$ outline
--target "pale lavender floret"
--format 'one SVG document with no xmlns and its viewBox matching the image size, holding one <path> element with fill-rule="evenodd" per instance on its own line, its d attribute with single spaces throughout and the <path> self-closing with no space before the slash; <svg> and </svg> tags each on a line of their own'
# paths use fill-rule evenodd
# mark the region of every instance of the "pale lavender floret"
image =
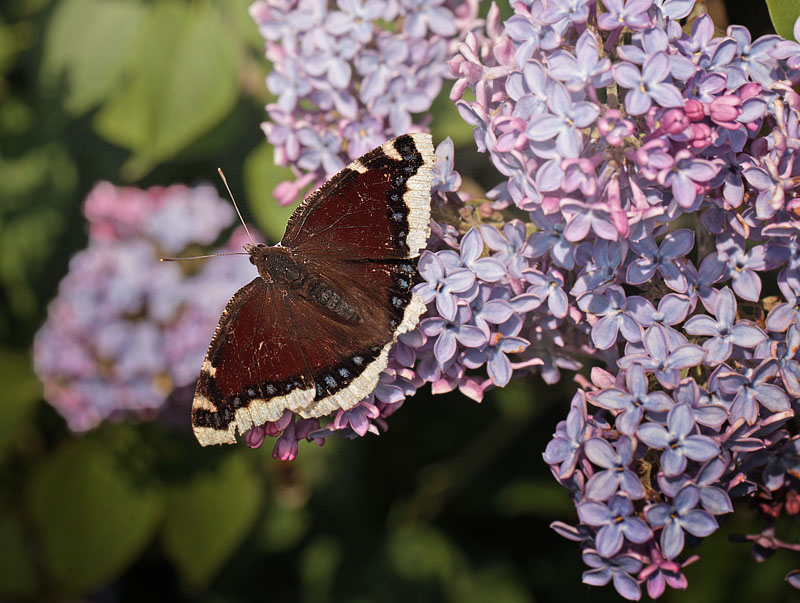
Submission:
<svg viewBox="0 0 800 603">
<path fill-rule="evenodd" d="M 266 81 L 269 91 L 273 94 L 278 95 L 277 106 L 288 112 L 294 111 L 298 98 L 302 98 L 311 92 L 312 86 L 307 74 L 301 69 L 300 65 L 296 60 L 287 57 L 282 65 L 269 73 Z"/>
<path fill-rule="evenodd" d="M 641 296 L 629 296 L 626 302 L 626 307 L 631 317 L 643 328 L 648 328 L 655 324 L 664 326 L 668 335 L 671 347 L 677 347 L 685 343 L 685 338 L 672 327 L 685 319 L 690 307 L 689 299 L 685 296 L 671 293 L 662 297 L 657 310 L 650 301 Z"/>
<path fill-rule="evenodd" d="M 613 496 L 607 505 L 601 502 L 589 501 L 578 504 L 577 509 L 579 520 L 584 523 L 599 529 L 595 540 L 598 553 L 605 557 L 613 556 L 619 552 L 625 540 L 635 543 L 643 543 L 652 538 L 652 532 L 649 526 L 641 519 L 632 515 L 634 509 L 633 504 L 629 498 L 621 496 Z"/>
<path fill-rule="evenodd" d="M 642 342 L 646 352 L 629 354 L 618 360 L 619 368 L 628 369 L 633 363 L 640 363 L 645 370 L 653 371 L 660 384 L 667 389 L 673 389 L 678 386 L 681 370 L 699 365 L 703 360 L 705 353 L 703 349 L 693 344 L 686 344 L 670 349 L 669 344 L 669 338 L 664 327 L 660 325 L 654 325 L 646 330 Z"/>
<path fill-rule="evenodd" d="M 695 420 L 698 424 L 718 430 L 729 418 L 728 407 L 724 404 L 719 403 L 713 399 L 715 394 L 702 391 L 693 378 L 685 378 L 673 393 L 674 399 L 677 403 L 687 404 L 691 407 Z"/>
<path fill-rule="evenodd" d="M 473 271 L 478 279 L 488 282 L 495 282 L 504 278 L 506 274 L 505 268 L 502 262 L 496 257 L 480 257 L 484 250 L 484 242 L 478 229 L 473 227 L 461 240 L 460 256 L 460 260 L 463 265 Z"/>
<path fill-rule="evenodd" d="M 373 110 L 375 114 L 388 119 L 391 132 L 398 136 L 410 131 L 413 121 L 410 113 L 418 113 L 429 109 L 432 100 L 426 92 L 414 88 L 405 77 L 399 76 L 391 79 L 388 84 L 384 93 L 376 99 L 373 105 Z"/>
<path fill-rule="evenodd" d="M 527 266 L 527 258 L 530 253 L 527 244 L 525 226 L 520 220 L 512 220 L 504 225 L 502 234 L 492 225 L 481 225 L 480 232 L 486 245 L 491 249 L 496 252 L 493 257 L 504 264 L 507 268 L 509 274 L 515 278 L 522 278 L 522 272 Z"/>
<path fill-rule="evenodd" d="M 564 237 L 571 242 L 577 242 L 586 238 L 590 231 L 603 239 L 614 241 L 619 238 L 619 233 L 613 220 L 609 207 L 604 203 L 598 202 L 588 203 L 565 196 L 561 201 L 561 209 L 568 222 L 564 230 Z"/>
<path fill-rule="evenodd" d="M 625 378 L 627 392 L 617 388 L 601 390 L 591 396 L 591 401 L 596 405 L 618 413 L 615 419 L 615 426 L 620 432 L 633 437 L 646 412 L 653 413 L 661 413 L 670 411 L 674 405 L 673 401 L 665 392 L 655 391 L 648 394 L 647 378 L 641 365 L 635 363 L 626 371 Z"/>
<path fill-rule="evenodd" d="M 347 148 L 348 156 L 351 160 L 358 158 L 385 142 L 384 124 L 381 120 L 374 117 L 368 117 L 360 121 L 354 121 L 347 124 L 342 130 L 342 135 L 348 142 Z"/>
<path fill-rule="evenodd" d="M 786 189 L 792 187 L 790 183 L 785 181 L 778 173 L 774 165 L 766 158 L 762 163 L 763 167 L 755 166 L 749 166 L 743 170 L 743 175 L 749 184 L 759 192 L 756 201 L 756 215 L 761 219 L 770 219 L 784 206 Z"/>
<path fill-rule="evenodd" d="M 542 23 L 553 24 L 568 20 L 574 23 L 585 23 L 589 15 L 591 0 L 553 0 L 549 4 L 547 9 L 538 17 Z"/>
<path fill-rule="evenodd" d="M 372 427 L 377 432 L 370 420 L 376 419 L 380 416 L 380 412 L 374 404 L 366 401 L 363 401 L 348 410 L 339 410 L 334 420 L 334 427 L 338 430 L 343 430 L 349 428 L 359 436 L 363 437 Z"/>
<path fill-rule="evenodd" d="M 788 393 L 794 397 L 800 398 L 800 363 L 797 362 L 797 353 L 800 348 L 800 329 L 797 324 L 793 323 L 786 331 L 785 341 L 781 342 L 779 341 L 775 347 L 775 358 L 778 364 L 782 383 Z"/>
<path fill-rule="evenodd" d="M 467 347 L 477 348 L 485 344 L 488 338 L 480 328 L 470 324 L 471 318 L 471 312 L 468 306 L 459 306 L 455 316 L 452 320 L 436 317 L 424 319 L 420 324 L 420 330 L 428 337 L 435 341 L 433 348 L 436 360 L 443 366 L 455 357 L 458 348 L 457 343 Z"/>
<path fill-rule="evenodd" d="M 710 161 L 697 158 L 690 150 L 682 149 L 675 154 L 675 160 L 673 166 L 661 170 L 658 174 L 658 182 L 664 186 L 670 188 L 675 199 L 681 207 L 688 208 L 694 204 L 697 196 L 697 187 L 706 185 L 715 177 L 719 167 Z"/>
<path fill-rule="evenodd" d="M 662 551 L 668 559 L 674 559 L 683 550 L 685 541 L 684 531 L 698 537 L 705 537 L 717 530 L 718 524 L 712 515 L 705 511 L 696 508 L 700 497 L 698 488 L 690 485 L 678 492 L 671 504 L 661 503 L 650 506 L 645 511 L 645 516 L 650 526 L 663 528 L 660 541 Z"/>
<path fill-rule="evenodd" d="M 497 325 L 502 324 L 509 320 L 515 312 L 515 307 L 508 298 L 509 290 L 504 285 L 494 286 L 481 284 L 477 295 L 470 303 L 473 313 L 472 319 L 475 325 L 482 329 L 488 338 L 490 331 L 489 324 Z"/>
<path fill-rule="evenodd" d="M 712 285 L 721 279 L 726 272 L 726 263 L 719 253 L 714 252 L 706 256 L 701 263 L 699 270 L 689 261 L 682 264 L 681 269 L 686 277 L 688 284 L 686 293 L 691 303 L 690 310 L 694 310 L 698 298 L 709 312 L 715 305 L 718 292 Z"/>
<path fill-rule="evenodd" d="M 756 271 L 766 270 L 765 245 L 758 245 L 745 252 L 745 241 L 739 236 L 723 235 L 717 238 L 717 248 L 722 253 L 727 264 L 727 275 L 731 278 L 733 291 L 740 297 L 749 301 L 758 301 L 761 293 L 761 281 Z"/>
<path fill-rule="evenodd" d="M 549 310 L 554 317 L 562 318 L 566 316 L 568 309 L 568 299 L 566 294 L 563 289 L 564 283 L 563 277 L 556 271 L 550 271 L 546 273 L 542 273 L 534 269 L 526 269 L 522 274 L 526 281 L 532 283 L 527 292 L 537 297 L 542 304 L 547 300 Z"/>
<path fill-rule="evenodd" d="M 341 146 L 341 139 L 337 133 L 331 130 L 326 130 L 321 133 L 310 127 L 302 127 L 296 133 L 298 140 L 303 147 L 297 160 L 298 167 L 308 171 L 322 170 L 327 176 L 335 174 L 344 167 L 344 163 L 339 156 L 339 150 Z"/>
<path fill-rule="evenodd" d="M 602 0 L 603 5 L 606 7 L 607 11 L 598 15 L 598 25 L 600 29 L 607 30 L 615 30 L 623 27 L 627 27 L 632 30 L 640 30 L 651 24 L 651 20 L 648 14 L 649 9 L 653 4 L 653 0 Z"/>
<path fill-rule="evenodd" d="M 411 14 L 404 20 L 404 29 L 411 36 L 415 38 L 424 38 L 429 30 L 433 34 L 444 36 L 453 36 L 456 32 L 454 15 L 451 10 L 443 6 L 445 0 L 402 0 Z"/>
<path fill-rule="evenodd" d="M 729 288 L 725 287 L 719 292 L 713 311 L 716 320 L 706 315 L 696 315 L 689 319 L 684 327 L 687 334 L 711 337 L 701 345 L 706 352 L 705 360 L 713 366 L 726 361 L 733 351 L 734 345 L 746 348 L 755 348 L 766 339 L 767 335 L 752 322 L 745 320 L 736 321 L 736 299 Z"/>
<path fill-rule="evenodd" d="M 693 57 L 697 60 L 704 55 L 710 56 L 713 53 L 720 41 L 720 38 L 715 38 L 715 26 L 711 18 L 708 14 L 702 14 L 692 22 L 690 35 L 681 38 L 675 41 L 676 46 L 686 56 Z"/>
<path fill-rule="evenodd" d="M 666 33 L 660 29 L 651 28 L 645 30 L 639 34 L 634 36 L 634 41 L 638 41 L 641 47 L 634 45 L 625 45 L 618 47 L 618 54 L 624 60 L 641 66 L 648 57 L 658 52 L 667 52 L 670 60 L 670 75 L 674 78 L 681 81 L 689 81 L 695 73 L 697 69 L 690 59 L 678 53 L 670 54 L 670 41 Z"/>
<path fill-rule="evenodd" d="M 603 469 L 592 475 L 586 485 L 586 498 L 601 501 L 609 500 L 618 490 L 624 492 L 635 501 L 644 497 L 644 490 L 641 482 L 630 467 L 633 459 L 634 443 L 631 438 L 624 436 L 617 441 L 616 450 L 606 440 L 598 438 L 591 438 L 585 443 L 584 452 L 590 461 Z"/>
<path fill-rule="evenodd" d="M 722 392 L 735 395 L 731 409 L 731 421 L 741 418 L 745 419 L 749 425 L 753 425 L 758 417 L 758 403 L 762 404 L 767 410 L 774 412 L 781 412 L 790 409 L 789 398 L 781 388 L 773 384 L 767 382 L 778 373 L 779 368 L 775 360 L 767 359 L 755 368 L 744 368 L 741 373 L 735 372 L 725 372 L 718 377 L 719 385 Z"/>
<path fill-rule="evenodd" d="M 543 66 L 537 61 L 529 60 L 520 71 L 513 72 L 507 77 L 505 86 L 509 97 L 516 101 L 514 106 L 513 115 L 527 121 L 531 116 L 543 113 L 546 109 L 548 76 Z"/>
<path fill-rule="evenodd" d="M 332 86 L 337 89 L 346 89 L 350 83 L 352 74 L 351 61 L 359 50 L 359 45 L 354 39 L 347 37 L 337 38 L 326 33 L 323 29 L 315 29 L 308 33 L 305 41 L 313 48 L 303 57 L 303 67 L 309 74 L 326 80 Z"/>
<path fill-rule="evenodd" d="M 471 289 L 475 282 L 475 274 L 471 270 L 464 268 L 447 269 L 441 258 L 438 255 L 425 250 L 421 255 L 419 262 L 419 273 L 426 282 L 421 283 L 414 288 L 414 292 L 427 304 L 435 299 L 437 312 L 444 319 L 450 321 L 455 320 L 458 304 L 455 294 L 465 292 Z"/>
<path fill-rule="evenodd" d="M 597 586 L 603 586 L 612 581 L 615 589 L 623 597 L 629 600 L 639 600 L 641 596 L 641 589 L 638 582 L 634 577 L 642 568 L 642 562 L 634 556 L 622 554 L 609 559 L 587 548 L 581 556 L 585 564 L 594 569 L 585 571 L 582 576 L 582 581 L 586 584 Z"/>
<path fill-rule="evenodd" d="M 666 19 L 677 20 L 682 19 L 688 16 L 695 4 L 695 0 L 654 0 L 653 7 L 656 8 L 661 18 Z"/>
<path fill-rule="evenodd" d="M 680 265 L 677 260 L 690 252 L 694 245 L 694 233 L 686 228 L 666 234 L 659 248 L 651 237 L 647 237 L 639 241 L 630 241 L 631 249 L 639 255 L 640 259 L 634 261 L 628 267 L 626 275 L 627 282 L 631 284 L 641 284 L 649 281 L 658 269 L 666 284 L 672 289 L 680 293 L 685 293 L 688 288 L 688 281 L 680 269 Z"/>
<path fill-rule="evenodd" d="M 441 193 L 454 192 L 459 190 L 461 186 L 461 178 L 460 173 L 454 170 L 454 144 L 448 135 L 435 149 L 436 161 L 433 168 L 433 176 L 432 191 Z"/>
<path fill-rule="evenodd" d="M 627 255 L 628 248 L 625 242 L 610 241 L 603 239 L 596 239 L 591 247 L 582 244 L 575 253 L 581 256 L 577 262 L 584 265 L 584 267 L 570 292 L 574 296 L 578 297 L 583 293 L 588 291 L 601 292 L 616 279 L 618 270 Z"/>
<path fill-rule="evenodd" d="M 528 246 L 532 258 L 538 258 L 549 252 L 550 256 L 556 265 L 569 270 L 574 269 L 574 249 L 572 245 L 564 236 L 564 229 L 565 225 L 562 219 L 556 216 L 547 216 L 540 209 L 530 213 L 532 220 L 539 230 L 531 235 L 528 240 Z"/>
<path fill-rule="evenodd" d="M 688 459 L 700 462 L 708 461 L 719 453 L 719 447 L 712 438 L 694 433 L 696 430 L 694 417 L 689 406 L 685 404 L 678 404 L 670 410 L 667 420 L 667 428 L 655 422 L 649 422 L 639 426 L 637 433 L 640 440 L 652 448 L 664 450 L 660 460 L 662 468 L 666 476 L 673 476 L 682 473 L 686 468 Z"/>
<path fill-rule="evenodd" d="M 704 464 L 696 475 L 692 477 L 684 473 L 673 476 L 667 476 L 662 473 L 658 475 L 658 483 L 664 495 L 674 498 L 680 490 L 689 485 L 696 486 L 700 491 L 700 501 L 704 509 L 713 515 L 720 515 L 733 512 L 733 506 L 729 494 L 719 486 L 722 476 L 729 470 L 730 458 L 726 452 L 716 456 Z"/>
<path fill-rule="evenodd" d="M 770 55 L 770 51 L 782 38 L 776 35 L 767 35 L 759 37 L 756 41 L 752 42 L 750 33 L 747 28 L 737 25 L 728 26 L 727 34 L 738 43 L 738 66 L 753 80 L 769 87 L 777 78 L 777 61 Z"/>
<path fill-rule="evenodd" d="M 638 342 L 642 337 L 642 329 L 636 321 L 627 310 L 627 304 L 624 290 L 618 286 L 612 285 L 602 294 L 587 292 L 578 299 L 578 306 L 583 311 L 601 317 L 593 326 L 591 334 L 592 341 L 597 348 L 603 350 L 611 348 L 617 341 L 620 331 L 627 341 Z"/>
<path fill-rule="evenodd" d="M 497 332 L 491 333 L 487 343 L 480 348 L 467 350 L 462 359 L 462 363 L 468 368 L 477 368 L 485 364 L 490 378 L 497 387 L 503 387 L 508 384 L 512 376 L 513 370 L 507 354 L 518 354 L 522 352 L 529 346 L 529 342 L 525 339 L 517 336 L 522 328 L 523 321 L 517 317 L 513 317 L 512 319 L 500 325 Z"/>
<path fill-rule="evenodd" d="M 356 66 L 359 74 L 363 76 L 359 93 L 359 98 L 365 103 L 370 103 L 384 93 L 390 80 L 399 75 L 407 77 L 411 77 L 407 63 L 410 51 L 410 41 L 404 37 L 393 36 L 379 38 L 377 44 L 377 50 L 366 49 L 358 54 L 356 58 Z"/>
<path fill-rule="evenodd" d="M 571 92 L 578 92 L 590 85 L 596 88 L 602 88 L 608 86 L 611 82 L 611 64 L 608 58 L 600 58 L 598 44 L 596 37 L 590 30 L 586 30 L 578 39 L 575 46 L 575 55 L 563 50 L 553 52 L 548 61 L 549 75 L 554 78 L 563 82 Z"/>
<path fill-rule="evenodd" d="M 641 72 L 633 63 L 623 62 L 612 66 L 612 73 L 615 80 L 620 86 L 628 89 L 625 98 L 625 107 L 630 115 L 640 115 L 645 113 L 654 101 L 663 107 L 681 107 L 685 103 L 679 91 L 674 85 L 663 81 L 669 76 L 670 68 L 670 61 L 667 53 L 659 52 L 649 57 L 645 62 Z"/>
<path fill-rule="evenodd" d="M 581 398 L 579 393 L 576 393 L 572 400 L 571 407 L 566 420 L 559 423 L 553 438 L 548 444 L 543 455 L 545 462 L 551 465 L 558 465 L 558 478 L 567 479 L 573 474 L 579 459 L 583 444 L 586 439 L 588 431 L 585 416 L 585 406 L 580 402 Z"/>
<path fill-rule="evenodd" d="M 593 124 L 599 115 L 599 109 L 596 104 L 584 101 L 573 103 L 568 90 L 564 85 L 556 81 L 550 81 L 547 86 L 547 107 L 550 112 L 539 116 L 529 125 L 526 134 L 532 140 L 538 142 L 544 142 L 555 138 L 556 148 L 564 157 L 577 157 L 583 147 L 581 129 Z"/>
<path fill-rule="evenodd" d="M 349 35 L 362 44 L 369 42 L 373 36 L 374 27 L 372 22 L 380 18 L 389 18 L 393 16 L 388 9 L 390 5 L 379 0 L 337 0 L 340 11 L 334 11 L 328 14 L 325 20 L 325 30 L 337 36 Z"/>
</svg>

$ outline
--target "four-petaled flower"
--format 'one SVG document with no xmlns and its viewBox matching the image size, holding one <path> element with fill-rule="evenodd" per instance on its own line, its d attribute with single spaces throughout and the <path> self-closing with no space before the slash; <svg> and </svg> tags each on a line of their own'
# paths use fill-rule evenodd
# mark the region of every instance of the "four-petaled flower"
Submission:
<svg viewBox="0 0 800 603">
<path fill-rule="evenodd" d="M 750 426 L 756 422 L 758 415 L 758 401 L 771 412 L 780 412 L 790 409 L 789 396 L 778 386 L 767 382 L 777 374 L 779 369 L 777 362 L 771 359 L 767 359 L 755 368 L 746 368 L 740 373 L 731 371 L 720 374 L 718 380 L 720 390 L 725 393 L 735 395 L 731 409 L 731 421 L 744 418 Z"/>
<path fill-rule="evenodd" d="M 455 320 L 458 306 L 457 300 L 454 294 L 466 292 L 472 288 L 475 282 L 475 272 L 466 268 L 458 268 L 446 269 L 445 265 L 437 254 L 426 251 L 421 255 L 419 262 L 419 273 L 427 282 L 421 283 L 414 288 L 414 292 L 421 297 L 426 304 L 435 299 L 437 311 L 442 318 L 450 321 Z"/>
<path fill-rule="evenodd" d="M 680 293 L 685 293 L 689 287 L 686 277 L 680 269 L 679 260 L 688 253 L 694 247 L 694 233 L 686 228 L 666 234 L 659 248 L 651 236 L 629 244 L 632 250 L 641 257 L 628 266 L 626 277 L 627 282 L 631 284 L 641 284 L 649 281 L 658 269 L 668 287 Z"/>
<path fill-rule="evenodd" d="M 643 543 L 652 537 L 652 532 L 650 528 L 642 519 L 631 515 L 634 509 L 632 501 L 628 497 L 614 496 L 607 505 L 601 502 L 589 501 L 581 503 L 577 506 L 578 516 L 583 523 L 599 528 L 596 538 L 597 551 L 603 556 L 609 557 L 619 552 L 625 539 L 634 543 Z"/>
<path fill-rule="evenodd" d="M 620 490 L 625 493 L 635 501 L 644 497 L 644 490 L 641 482 L 631 468 L 633 458 L 634 444 L 631 438 L 624 436 L 617 441 L 616 450 L 606 440 L 598 438 L 591 438 L 584 444 L 584 452 L 590 461 L 603 469 L 593 475 L 586 484 L 586 497 L 593 500 L 604 501 L 609 499 Z"/>
<path fill-rule="evenodd" d="M 766 339 L 767 335 L 752 322 L 745 320 L 735 321 L 736 315 L 736 300 L 730 289 L 726 287 L 719 292 L 713 311 L 716 321 L 706 315 L 697 315 L 689 319 L 684 326 L 684 330 L 691 335 L 705 336 L 712 337 L 701 344 L 706 353 L 705 360 L 713 366 L 724 362 L 730 357 L 734 345 L 747 348 L 755 348 Z"/>
<path fill-rule="evenodd" d="M 705 353 L 703 349 L 696 345 L 687 343 L 677 347 L 670 348 L 668 335 L 665 328 L 659 324 L 646 329 L 642 342 L 647 353 L 636 352 L 629 354 L 618 360 L 620 368 L 628 369 L 633 363 L 640 363 L 644 369 L 654 371 L 657 379 L 662 386 L 668 389 L 673 389 L 677 387 L 680 379 L 680 370 L 699 365 L 702 361 Z"/>
<path fill-rule="evenodd" d="M 673 407 L 668 416 L 666 428 L 659 423 L 651 422 L 640 425 L 637 432 L 640 440 L 652 448 L 665 450 L 661 456 L 661 466 L 666 476 L 674 476 L 681 473 L 686 469 L 687 459 L 702 462 L 708 461 L 719 453 L 719 447 L 711 437 L 697 434 L 691 408 L 685 404 L 680 404 Z"/>
<path fill-rule="evenodd" d="M 667 559 L 673 559 L 683 550 L 685 539 L 684 530 L 697 537 L 704 537 L 710 535 L 718 528 L 718 524 L 712 515 L 705 511 L 697 508 L 700 495 L 698 488 L 690 485 L 682 489 L 674 498 L 671 505 L 666 503 L 659 503 L 648 507 L 645 511 L 645 516 L 650 526 L 663 528 L 660 541 L 662 551 Z"/>
<path fill-rule="evenodd" d="M 674 407 L 673 401 L 666 393 L 659 391 L 648 393 L 647 378 L 641 364 L 633 364 L 625 373 L 627 392 L 616 388 L 606 389 L 593 394 L 590 399 L 597 406 L 618 412 L 615 421 L 615 427 L 622 433 L 633 436 L 640 424 L 645 412 L 655 413 L 668 411 Z"/>
</svg>

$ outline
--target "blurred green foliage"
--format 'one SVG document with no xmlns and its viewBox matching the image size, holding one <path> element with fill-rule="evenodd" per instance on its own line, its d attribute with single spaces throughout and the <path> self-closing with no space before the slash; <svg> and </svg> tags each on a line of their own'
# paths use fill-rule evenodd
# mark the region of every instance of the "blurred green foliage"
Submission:
<svg viewBox="0 0 800 603">
<path fill-rule="evenodd" d="M 83 437 L 68 433 L 61 418 L 44 401 L 29 358 L 31 342 L 73 254 L 87 243 L 80 203 L 98 180 L 141 186 L 216 180 L 216 166 L 222 166 L 246 213 L 273 241 L 280 237 L 291 209 L 276 206 L 271 191 L 289 172 L 272 165 L 272 150 L 257 125 L 264 119 L 266 62 L 261 38 L 247 13 L 248 0 L 5 0 L 0 11 L 0 429 L 0 600 L 132 600 L 153 599 L 219 601 L 430 601 L 513 603 L 531 601 L 618 601 L 611 588 L 590 589 L 579 582 L 583 568 L 576 545 L 553 534 L 548 523 L 576 519 L 566 493 L 554 483 L 540 455 L 570 397 L 570 382 L 551 388 L 534 379 L 516 382 L 478 405 L 458 395 L 419 395 L 394 416 L 387 435 L 303 447 L 295 464 L 273 462 L 268 449 L 255 452 L 245 448 L 199 449 L 186 425 L 171 428 L 167 422 L 108 424 Z M 743 546 L 726 543 L 727 534 L 759 529 L 754 515 L 743 510 L 699 549 L 703 560 L 689 568 L 690 591 L 669 593 L 665 601 L 783 601 L 789 591 L 781 579 L 793 560 L 783 552 L 759 567 Z M 497 182 L 484 157 L 471 153 L 471 135 L 443 91 L 435 106 L 434 135 L 457 142 L 460 169 L 488 188 Z M 769 2 L 773 15 L 789 13 L 796 2 Z"/>
</svg>

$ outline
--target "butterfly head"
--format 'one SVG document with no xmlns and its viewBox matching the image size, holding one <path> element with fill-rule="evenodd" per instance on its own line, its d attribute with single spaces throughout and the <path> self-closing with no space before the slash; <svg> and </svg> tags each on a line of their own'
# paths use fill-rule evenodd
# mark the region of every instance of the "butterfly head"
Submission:
<svg viewBox="0 0 800 603">
<path fill-rule="evenodd" d="M 261 243 L 256 245 L 247 244 L 243 247 L 250 255 L 250 262 L 256 266 L 261 277 L 268 282 L 285 285 L 293 289 L 303 287 L 308 277 L 307 271 L 293 256 L 288 249 L 278 246 L 271 247 Z"/>
</svg>

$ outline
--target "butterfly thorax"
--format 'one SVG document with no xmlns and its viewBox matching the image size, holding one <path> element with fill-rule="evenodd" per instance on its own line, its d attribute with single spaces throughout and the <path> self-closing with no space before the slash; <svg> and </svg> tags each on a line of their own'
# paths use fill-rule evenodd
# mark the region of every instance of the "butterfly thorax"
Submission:
<svg viewBox="0 0 800 603">
<path fill-rule="evenodd" d="M 295 257 L 289 249 L 278 246 L 270 247 L 264 244 L 244 246 L 250 255 L 250 260 L 257 268 L 261 277 L 267 282 L 289 290 L 314 303 L 334 317 L 349 323 L 357 323 L 362 320 L 353 304 L 340 293 L 338 289 L 318 276 L 311 275 L 308 269 Z"/>
<path fill-rule="evenodd" d="M 271 247 L 262 243 L 257 245 L 246 245 L 245 249 L 250 255 L 250 261 L 257 267 L 259 274 L 266 282 L 285 286 L 294 290 L 301 289 L 306 285 L 309 278 L 307 270 L 294 259 L 288 249 L 280 247 Z"/>
</svg>

